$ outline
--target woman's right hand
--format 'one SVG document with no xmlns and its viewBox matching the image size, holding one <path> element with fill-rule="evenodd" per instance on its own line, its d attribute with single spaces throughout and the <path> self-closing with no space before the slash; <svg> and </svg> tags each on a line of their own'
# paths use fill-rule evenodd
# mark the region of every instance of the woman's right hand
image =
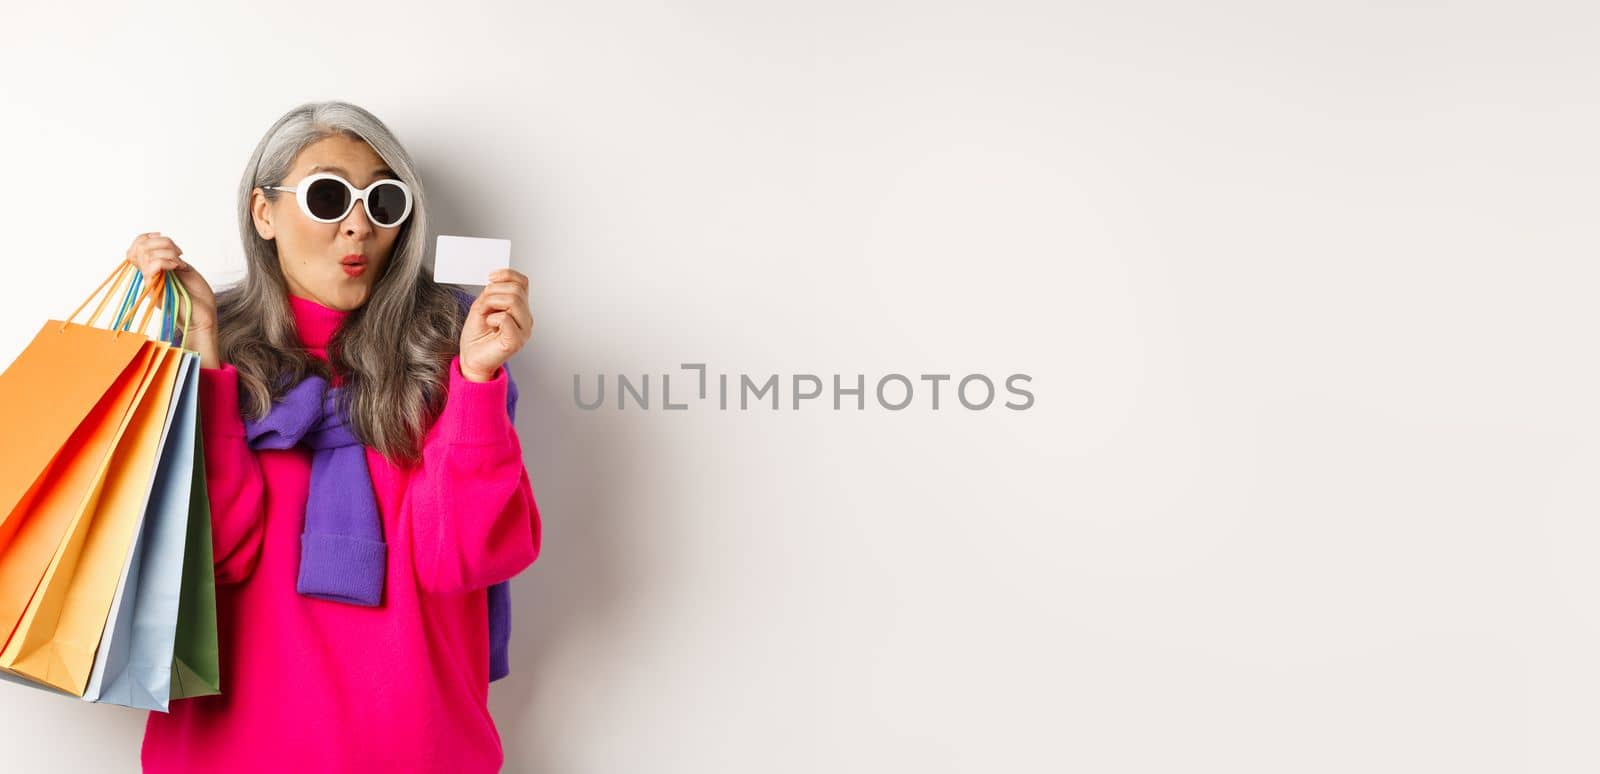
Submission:
<svg viewBox="0 0 1600 774">
<path fill-rule="evenodd" d="M 220 364 L 216 348 L 216 334 L 217 320 L 215 298 L 211 287 L 199 272 L 181 258 L 182 251 L 173 240 L 155 231 L 137 236 L 127 251 L 126 259 L 139 269 L 147 286 L 152 285 L 158 273 L 164 271 L 180 282 L 190 298 L 189 334 L 184 346 L 200 353 L 202 367 L 219 368 Z M 163 294 L 153 293 L 157 308 L 162 308 Z"/>
</svg>

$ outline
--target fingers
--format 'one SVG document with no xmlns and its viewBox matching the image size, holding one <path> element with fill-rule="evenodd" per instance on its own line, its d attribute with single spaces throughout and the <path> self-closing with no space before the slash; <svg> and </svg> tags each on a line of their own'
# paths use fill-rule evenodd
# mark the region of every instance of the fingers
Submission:
<svg viewBox="0 0 1600 774">
<path fill-rule="evenodd" d="M 508 353 L 517 351 L 531 337 L 532 319 L 528 304 L 528 277 L 514 270 L 505 268 L 490 273 L 488 284 L 474 302 L 474 313 L 483 315 L 484 325 L 492 335 L 501 350 Z"/>
<path fill-rule="evenodd" d="M 137 235 L 127 251 L 128 257 L 132 258 L 149 240 L 160 236 L 158 232 L 148 232 Z"/>
<path fill-rule="evenodd" d="M 174 256 L 148 256 L 136 263 L 147 282 L 154 281 L 155 275 L 163 271 L 177 272 L 187 268 L 187 264 Z"/>
<path fill-rule="evenodd" d="M 512 282 L 520 284 L 525 288 L 528 286 L 528 278 L 522 273 L 510 268 L 502 268 L 494 271 L 489 275 L 490 284 L 501 282 Z"/>
<path fill-rule="evenodd" d="M 485 311 L 485 319 L 487 324 L 494 327 L 502 327 L 501 321 L 508 315 L 516 327 L 524 331 L 532 331 L 533 321 L 526 299 L 517 294 L 499 293 L 479 297 L 479 301 Z"/>
<path fill-rule="evenodd" d="M 147 277 L 162 269 L 171 269 L 186 265 L 179 258 L 184 252 L 170 237 L 161 236 L 158 232 L 148 232 L 139 235 L 130 246 L 126 257 L 139 268 Z"/>
<path fill-rule="evenodd" d="M 522 334 L 523 330 L 514 316 L 507 312 L 500 312 L 493 315 L 499 318 L 495 325 L 500 332 L 498 340 L 502 350 L 507 351 L 514 351 L 521 347 L 521 341 L 527 338 Z"/>
<path fill-rule="evenodd" d="M 484 290 L 480 295 L 492 293 L 509 293 L 526 296 L 528 292 L 528 286 L 524 283 L 520 284 L 511 282 L 496 282 L 485 286 Z"/>
<path fill-rule="evenodd" d="M 171 238 L 159 235 L 158 233 L 153 232 L 140 235 L 135 241 L 131 249 L 139 252 L 160 249 L 171 249 L 181 254 L 182 251 Z"/>
<path fill-rule="evenodd" d="M 168 279 L 177 279 L 190 294 L 198 294 L 201 299 L 209 299 L 209 288 L 193 267 L 182 258 L 184 251 L 170 237 L 164 236 L 159 232 L 146 232 L 138 235 L 128 249 L 126 258 L 141 272 L 144 283 L 153 287 L 163 272 L 173 275 Z M 162 300 L 159 293 L 155 296 L 157 308 L 163 308 Z"/>
<path fill-rule="evenodd" d="M 498 311 L 492 313 L 489 318 L 494 326 L 500 324 L 491 321 L 498 316 L 503 317 L 509 315 L 510 319 L 521 329 L 531 329 L 532 325 L 531 313 L 526 303 L 513 303 L 495 307 Z"/>
<path fill-rule="evenodd" d="M 503 351 L 515 351 L 531 337 L 531 319 L 526 317 L 525 307 L 513 306 L 513 307 L 488 314 L 485 318 L 487 327 L 499 332 L 498 341 Z"/>
<path fill-rule="evenodd" d="M 516 310 L 505 310 L 490 314 L 486 319 L 486 324 L 492 328 L 504 328 L 509 326 L 518 330 L 525 330 L 531 327 L 522 317 L 516 314 Z"/>
<path fill-rule="evenodd" d="M 498 311 L 519 305 L 526 305 L 527 297 L 525 292 L 514 292 L 501 291 L 497 292 L 485 292 L 478 297 L 478 302 L 485 308 L 491 311 Z"/>
<path fill-rule="evenodd" d="M 162 235 L 158 232 L 148 232 L 139 235 L 128 250 L 128 259 L 136 265 L 149 280 L 157 271 L 181 269 L 188 265 L 179 258 L 184 252 L 171 238 Z"/>
<path fill-rule="evenodd" d="M 493 281 L 486 285 L 480 295 L 495 293 L 513 293 L 527 296 L 529 287 L 525 277 L 521 281 L 507 280 Z"/>
<path fill-rule="evenodd" d="M 528 310 L 528 280 L 526 276 L 512 269 L 499 269 L 489 275 L 490 282 L 475 301 L 487 313 L 512 310 L 520 327 L 531 328 L 531 316 Z"/>
<path fill-rule="evenodd" d="M 510 268 L 502 268 L 491 271 L 484 289 L 480 296 L 497 292 L 514 292 L 519 291 L 525 296 L 529 286 L 528 278 L 522 273 Z"/>
<path fill-rule="evenodd" d="M 491 281 L 479 295 L 478 300 L 491 300 L 494 309 L 504 308 L 507 303 L 513 303 L 517 300 L 526 300 L 529 292 L 527 277 L 512 270 L 499 270 L 491 275 Z"/>
</svg>

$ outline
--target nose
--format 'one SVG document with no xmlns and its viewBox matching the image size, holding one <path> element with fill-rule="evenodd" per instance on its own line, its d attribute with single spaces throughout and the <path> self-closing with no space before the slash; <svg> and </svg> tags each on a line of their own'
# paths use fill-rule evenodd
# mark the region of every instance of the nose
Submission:
<svg viewBox="0 0 1600 774">
<path fill-rule="evenodd" d="M 366 213 L 364 202 L 357 202 L 341 225 L 344 234 L 351 239 L 362 240 L 369 237 L 373 231 L 373 227 Z"/>
</svg>

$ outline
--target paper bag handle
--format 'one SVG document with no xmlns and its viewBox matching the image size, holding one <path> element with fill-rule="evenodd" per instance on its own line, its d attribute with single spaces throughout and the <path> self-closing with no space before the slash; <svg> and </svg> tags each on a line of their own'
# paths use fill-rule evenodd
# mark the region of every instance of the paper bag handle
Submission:
<svg viewBox="0 0 1600 774">
<path fill-rule="evenodd" d="M 186 342 L 192 326 L 192 302 L 186 288 L 181 281 L 170 281 L 165 283 L 162 322 L 162 340 L 181 348 Z M 179 308 L 181 310 L 183 325 L 181 329 L 176 326 Z"/>
<path fill-rule="evenodd" d="M 93 326 L 94 320 L 98 319 L 108 301 L 113 298 L 127 277 L 143 278 L 132 262 L 124 259 L 110 275 L 65 320 L 59 330 L 64 332 L 68 324 L 72 323 L 85 306 L 110 285 L 112 289 L 105 294 L 87 320 L 86 324 Z M 146 301 L 153 299 L 152 293 L 159 287 L 164 287 L 166 283 L 165 271 L 157 279 L 144 289 L 130 310 L 124 302 L 123 309 L 127 311 L 129 320 L 143 306 L 144 314 L 137 329 L 143 332 L 155 307 L 153 301 L 146 307 Z M 118 314 L 111 327 L 114 338 L 123 332 L 116 327 L 122 323 L 122 309 Z M 131 283 L 129 289 L 130 293 L 133 287 Z"/>
</svg>

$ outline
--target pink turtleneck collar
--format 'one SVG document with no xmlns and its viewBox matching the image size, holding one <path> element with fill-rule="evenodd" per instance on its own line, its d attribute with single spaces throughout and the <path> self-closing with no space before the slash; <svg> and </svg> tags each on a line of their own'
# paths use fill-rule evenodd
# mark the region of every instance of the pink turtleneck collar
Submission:
<svg viewBox="0 0 1600 774">
<path fill-rule="evenodd" d="M 302 345 L 325 359 L 327 346 L 334 334 L 349 312 L 330 308 L 319 303 L 290 293 L 288 297 L 300 340 Z"/>
</svg>

